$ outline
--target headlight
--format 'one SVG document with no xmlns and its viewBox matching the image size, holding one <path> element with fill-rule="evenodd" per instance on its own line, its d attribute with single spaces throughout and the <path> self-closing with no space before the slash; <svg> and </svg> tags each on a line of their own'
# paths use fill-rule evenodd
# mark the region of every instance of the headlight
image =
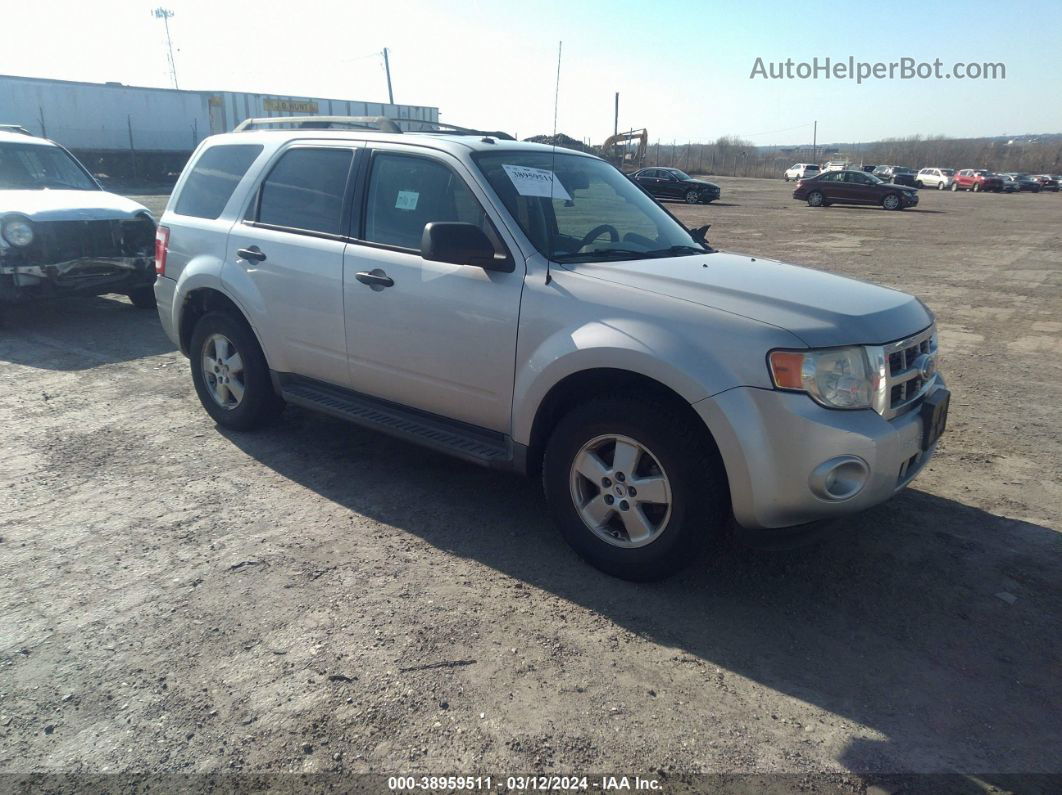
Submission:
<svg viewBox="0 0 1062 795">
<path fill-rule="evenodd" d="M 34 235 L 32 225 L 26 220 L 19 218 L 14 218 L 5 221 L 0 228 L 0 233 L 7 242 L 13 246 L 18 247 L 24 247 L 29 245 L 33 241 Z"/>
<path fill-rule="evenodd" d="M 768 358 L 772 378 L 776 388 L 805 392 L 823 406 L 841 409 L 861 409 L 870 407 L 876 379 L 868 363 L 865 350 L 861 347 L 846 347 L 820 350 L 796 351 L 779 350 L 771 352 Z"/>
</svg>

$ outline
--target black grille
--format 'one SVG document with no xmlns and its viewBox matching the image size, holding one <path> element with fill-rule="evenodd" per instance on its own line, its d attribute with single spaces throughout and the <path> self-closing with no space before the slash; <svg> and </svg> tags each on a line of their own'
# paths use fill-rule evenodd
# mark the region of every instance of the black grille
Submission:
<svg viewBox="0 0 1062 795">
<path fill-rule="evenodd" d="M 147 217 L 129 220 L 63 221 L 42 222 L 34 224 L 35 238 L 31 246 L 30 260 L 35 264 L 45 265 L 59 263 L 82 258 L 134 257 L 151 255 L 154 237 L 154 224 Z"/>
<path fill-rule="evenodd" d="M 927 339 L 898 351 L 893 352 L 889 356 L 889 361 L 890 375 L 894 376 L 902 373 L 908 370 L 912 366 L 919 355 L 930 352 L 930 340 Z"/>
</svg>

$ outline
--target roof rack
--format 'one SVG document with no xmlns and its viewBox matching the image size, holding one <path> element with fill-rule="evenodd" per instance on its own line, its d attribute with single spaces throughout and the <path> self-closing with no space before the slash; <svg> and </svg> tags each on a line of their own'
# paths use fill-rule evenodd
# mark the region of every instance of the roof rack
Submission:
<svg viewBox="0 0 1062 795">
<path fill-rule="evenodd" d="M 329 129 L 337 127 L 345 127 L 374 130 L 391 133 L 402 133 L 401 128 L 391 119 L 381 116 L 291 116 L 287 117 L 248 118 L 234 128 L 234 132 L 239 132 L 286 124 L 294 125 L 301 129 Z"/>
<path fill-rule="evenodd" d="M 501 131 L 486 131 L 433 121 L 410 119 L 397 119 L 381 116 L 292 116 L 286 117 L 251 118 L 245 120 L 234 128 L 234 132 L 239 132 L 283 125 L 291 125 L 300 129 L 324 129 L 345 128 L 373 130 L 382 132 L 402 134 L 406 132 L 435 133 L 492 137 L 504 140 L 515 140 L 514 136 Z M 404 131 L 399 123 L 405 123 L 420 129 Z"/>
<path fill-rule="evenodd" d="M 0 131 L 23 134 L 28 136 L 35 137 L 30 131 L 21 125 L 13 124 L 0 124 Z"/>
</svg>

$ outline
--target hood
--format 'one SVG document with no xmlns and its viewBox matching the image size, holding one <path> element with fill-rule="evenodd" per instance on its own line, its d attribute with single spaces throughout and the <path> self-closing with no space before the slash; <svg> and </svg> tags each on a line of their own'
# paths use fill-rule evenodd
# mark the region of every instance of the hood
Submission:
<svg viewBox="0 0 1062 795">
<path fill-rule="evenodd" d="M 893 187 L 909 191 L 916 191 L 918 186 L 897 183 L 893 182 L 888 182 L 883 185 L 878 186 L 879 188 L 886 187 Z"/>
<path fill-rule="evenodd" d="M 131 218 L 142 212 L 149 212 L 143 205 L 121 196 L 101 190 L 63 190 L 39 189 L 35 190 L 0 190 L 0 214 L 12 212 L 24 215 L 35 221 L 88 220 L 118 220 Z"/>
<path fill-rule="evenodd" d="M 648 260 L 569 264 L 564 266 L 583 275 L 663 295 L 746 317 L 790 331 L 812 348 L 854 344 L 883 344 L 914 334 L 930 325 L 934 318 L 919 300 L 902 292 L 821 271 L 725 252 L 702 255 Z"/>
<path fill-rule="evenodd" d="M 705 180 L 697 179 L 691 179 L 684 182 L 687 184 L 694 184 L 702 186 L 706 186 L 717 189 L 720 187 L 717 184 L 709 182 Z"/>
</svg>

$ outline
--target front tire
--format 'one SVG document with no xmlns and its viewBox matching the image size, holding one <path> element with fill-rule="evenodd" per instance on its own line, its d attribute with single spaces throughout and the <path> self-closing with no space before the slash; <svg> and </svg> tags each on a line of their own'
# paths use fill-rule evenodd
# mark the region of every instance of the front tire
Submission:
<svg viewBox="0 0 1062 795">
<path fill-rule="evenodd" d="M 972 189 L 973 192 L 980 192 L 981 188 L 980 183 L 974 183 Z"/>
<path fill-rule="evenodd" d="M 885 210 L 898 210 L 902 209 L 902 200 L 896 193 L 889 193 L 882 200 L 882 205 Z"/>
<path fill-rule="evenodd" d="M 925 187 L 923 182 L 920 180 L 916 180 L 915 185 L 915 187 L 921 189 Z"/>
<path fill-rule="evenodd" d="M 951 187 L 951 191 L 954 192 L 958 192 L 959 188 L 959 187 L 958 183 L 953 183 Z"/>
<path fill-rule="evenodd" d="M 721 535 L 729 520 L 728 490 L 719 454 L 704 431 L 668 404 L 638 395 L 595 398 L 569 412 L 558 424 L 548 443 L 543 465 L 543 481 L 551 514 L 565 539 L 586 562 L 613 576 L 634 581 L 657 580 L 672 574 L 694 560 L 712 535 Z"/>
<path fill-rule="evenodd" d="M 194 327 L 189 350 L 193 381 L 198 396 L 207 413 L 221 426 L 238 431 L 252 430 L 273 420 L 283 409 L 284 403 L 273 387 L 265 357 L 252 331 L 244 321 L 222 312 L 212 312 L 203 316 Z"/>
<path fill-rule="evenodd" d="M 153 286 L 149 285 L 130 291 L 127 295 L 133 306 L 139 309 L 155 309 L 157 304 Z"/>
<path fill-rule="evenodd" d="M 696 204 L 700 203 L 700 195 L 698 191 L 694 190 L 689 190 L 685 195 L 685 202 L 688 204 Z"/>
</svg>

